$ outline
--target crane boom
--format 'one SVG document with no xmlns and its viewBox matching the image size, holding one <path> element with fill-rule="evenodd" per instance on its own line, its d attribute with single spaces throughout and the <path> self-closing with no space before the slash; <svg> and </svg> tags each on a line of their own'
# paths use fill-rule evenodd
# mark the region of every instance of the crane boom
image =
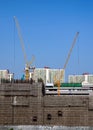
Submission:
<svg viewBox="0 0 93 130">
<path fill-rule="evenodd" d="M 20 41 L 22 49 L 24 56 L 25 63 L 27 63 L 27 58 L 25 50 L 23 38 L 22 37 L 20 27 L 17 19 L 14 15 L 14 18 L 18 32 L 18 34 Z"/>
<path fill-rule="evenodd" d="M 60 81 L 64 75 L 64 70 L 65 70 L 68 63 L 69 59 L 71 55 L 72 50 L 76 42 L 76 40 L 79 34 L 79 32 L 77 32 L 74 39 L 72 43 L 72 45 L 69 51 L 68 55 L 66 59 L 66 61 L 63 67 L 63 69 L 61 73 L 59 80 L 58 78 L 56 85 L 57 83 L 58 89 L 58 95 L 60 95 Z"/>
<path fill-rule="evenodd" d="M 76 40 L 79 34 L 79 32 L 77 32 L 73 41 L 70 49 L 66 59 L 65 64 L 64 63 L 63 69 L 61 73 L 61 74 L 60 78 L 61 80 L 64 75 L 64 70 L 65 70 L 69 60 L 71 55 L 71 53 L 73 49 L 76 42 Z"/>
<path fill-rule="evenodd" d="M 25 50 L 23 38 L 22 37 L 20 28 L 17 18 L 14 16 L 15 23 L 18 31 L 18 35 L 20 40 L 21 45 L 24 56 L 25 64 L 25 79 L 28 81 L 30 77 L 29 72 L 31 68 L 30 66 L 32 63 L 34 59 L 34 56 L 33 56 L 31 61 L 28 61 L 27 58 Z"/>
<path fill-rule="evenodd" d="M 72 45 L 69 52 L 65 63 L 63 69 L 65 70 L 66 67 L 68 63 L 69 59 L 71 55 L 72 50 L 76 42 L 76 40 L 79 34 L 79 32 L 77 32 L 72 44 Z"/>
</svg>

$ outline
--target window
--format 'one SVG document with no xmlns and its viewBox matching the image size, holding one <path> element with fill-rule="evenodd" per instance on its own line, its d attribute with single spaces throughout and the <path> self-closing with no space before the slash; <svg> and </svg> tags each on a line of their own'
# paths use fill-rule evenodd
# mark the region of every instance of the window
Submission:
<svg viewBox="0 0 93 130">
<path fill-rule="evenodd" d="M 58 117 L 62 117 L 62 111 L 58 111 Z"/>
<path fill-rule="evenodd" d="M 51 120 L 52 117 L 51 114 L 48 114 L 47 116 L 47 120 Z"/>
<path fill-rule="evenodd" d="M 32 118 L 33 122 L 37 122 L 37 116 L 33 116 L 33 120 Z"/>
</svg>

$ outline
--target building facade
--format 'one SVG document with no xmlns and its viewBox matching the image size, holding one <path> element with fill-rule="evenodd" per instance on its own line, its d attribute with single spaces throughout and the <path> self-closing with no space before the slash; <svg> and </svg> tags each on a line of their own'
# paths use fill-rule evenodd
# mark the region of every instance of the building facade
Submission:
<svg viewBox="0 0 93 130">
<path fill-rule="evenodd" d="M 45 83 L 54 83 L 56 79 L 57 81 L 59 78 L 61 82 L 64 82 L 64 78 L 65 80 L 64 75 L 62 77 L 61 74 L 63 71 L 63 69 L 52 69 L 48 67 L 43 67 L 45 68 L 35 68 L 34 71 L 33 78 L 37 83 L 38 81 L 38 79 L 42 79 L 44 82 Z"/>
<path fill-rule="evenodd" d="M 43 94 L 42 89 L 43 87 L 41 83 L 29 84 L 25 83 L 27 84 L 11 83 L 13 84 L 1 84 L 0 87 L 0 124 L 1 126 L 8 125 L 39 125 L 59 126 L 93 126 L 93 91 L 87 95 L 85 94 L 81 95 L 73 95 L 69 94 L 63 95 L 63 94 L 59 96 L 60 95 L 47 95 L 45 92 L 45 95 Z"/>
<path fill-rule="evenodd" d="M 5 80 L 9 80 L 10 81 L 14 78 L 14 74 L 10 73 L 9 74 L 9 70 L 0 70 L 0 83 L 2 79 L 4 81 Z"/>
<path fill-rule="evenodd" d="M 8 79 L 9 70 L 0 70 L 0 79 Z"/>
<path fill-rule="evenodd" d="M 68 80 L 69 83 L 83 83 L 84 82 L 89 83 L 93 83 L 93 75 L 91 74 L 84 74 L 80 75 L 69 75 Z"/>
</svg>

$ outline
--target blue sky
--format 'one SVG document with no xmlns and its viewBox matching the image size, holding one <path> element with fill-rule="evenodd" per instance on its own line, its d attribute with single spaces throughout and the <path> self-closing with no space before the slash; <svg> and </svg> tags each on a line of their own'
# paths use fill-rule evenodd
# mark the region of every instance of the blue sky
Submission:
<svg viewBox="0 0 93 130">
<path fill-rule="evenodd" d="M 19 22 L 25 47 L 25 49 L 27 56 L 28 60 L 30 61 L 33 54 L 35 57 L 35 61 L 34 59 L 33 65 L 38 68 L 39 67 L 41 68 L 45 66 L 49 66 L 51 68 L 63 68 L 65 61 L 72 43 L 75 36 L 76 32 L 79 32 L 79 37 L 78 35 L 77 41 L 71 54 L 68 64 L 66 68 L 66 76 L 70 74 L 81 74 L 85 72 L 90 72 L 88 73 L 93 74 L 93 61 L 92 57 L 93 47 L 93 0 L 0 0 L 0 62 L 0 69 L 8 69 L 11 71 L 9 72 L 14 72 L 16 77 L 19 78 L 23 73 L 24 67 L 25 65 L 24 58 L 17 31 L 13 17 L 16 16 Z"/>
</svg>

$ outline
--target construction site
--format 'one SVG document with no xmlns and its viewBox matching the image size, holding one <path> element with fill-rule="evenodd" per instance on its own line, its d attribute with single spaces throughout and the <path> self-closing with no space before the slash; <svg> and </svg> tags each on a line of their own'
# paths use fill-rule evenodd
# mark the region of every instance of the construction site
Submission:
<svg viewBox="0 0 93 130">
<path fill-rule="evenodd" d="M 65 71 L 71 55 L 72 51 L 74 47 L 79 34 L 79 32 L 77 32 L 75 36 L 68 54 L 66 60 L 62 69 L 50 69 L 52 68 L 46 66 L 43 68 L 36 68 L 32 66 L 33 60 L 34 62 L 35 57 L 33 56 L 31 61 L 28 61 L 26 56 L 24 44 L 21 33 L 20 28 L 18 21 L 16 17 L 14 17 L 15 22 L 18 32 L 18 34 L 20 41 L 24 57 L 25 63 L 25 72 L 21 79 L 14 79 L 14 73 L 9 73 L 9 70 L 0 70 L 0 125 L 3 126 L 7 125 L 8 126 L 28 125 L 37 126 L 54 126 L 77 127 L 85 127 L 86 129 L 90 129 L 87 127 L 93 127 L 93 75 L 91 75 L 87 73 L 85 73 L 81 75 L 69 75 L 68 82 L 69 83 L 65 83 Z M 63 130 L 64 128 L 59 127 Z"/>
</svg>

